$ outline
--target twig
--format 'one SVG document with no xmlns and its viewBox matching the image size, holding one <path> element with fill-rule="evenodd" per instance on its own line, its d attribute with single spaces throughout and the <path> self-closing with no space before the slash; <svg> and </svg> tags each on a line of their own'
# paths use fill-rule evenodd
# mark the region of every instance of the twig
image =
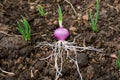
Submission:
<svg viewBox="0 0 120 80">
<path fill-rule="evenodd" d="M 0 31 L 0 33 L 1 33 L 7 36 L 12 37 L 17 37 L 15 36 L 23 37 L 20 35 L 12 35 L 7 33 L 3 31 Z"/>
<path fill-rule="evenodd" d="M 71 7 L 76 15 L 78 16 L 78 14 L 72 4 L 67 0 L 64 0 L 69 4 L 70 4 Z"/>
<path fill-rule="evenodd" d="M 4 34 L 8 36 L 12 36 L 12 35 L 5 33 L 7 32 L 1 31 L 0 32 L 0 33 Z"/>
</svg>

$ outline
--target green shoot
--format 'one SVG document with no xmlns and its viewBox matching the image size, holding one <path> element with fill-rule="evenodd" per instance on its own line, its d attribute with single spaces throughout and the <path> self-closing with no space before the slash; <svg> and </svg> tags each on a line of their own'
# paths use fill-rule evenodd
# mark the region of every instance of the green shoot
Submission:
<svg viewBox="0 0 120 80">
<path fill-rule="evenodd" d="M 91 23 L 90 21 L 90 27 L 93 32 L 97 32 L 98 30 L 97 25 L 99 14 L 99 0 L 96 0 L 96 18 L 94 20 L 91 10 L 89 14 L 90 15 L 90 19 Z"/>
<path fill-rule="evenodd" d="M 59 18 L 58 16 L 59 26 L 62 27 L 62 19 L 63 19 L 62 15 L 62 11 L 60 6 L 58 4 L 58 11 L 57 9 L 58 13 Z"/>
<path fill-rule="evenodd" d="M 22 16 L 22 21 L 21 22 L 17 21 L 18 27 L 19 32 L 20 32 L 26 41 L 30 40 L 31 34 L 31 29 L 29 24 L 27 20 Z"/>
<path fill-rule="evenodd" d="M 120 72 L 120 49 L 118 52 L 118 58 L 116 62 L 116 64 Z"/>
<path fill-rule="evenodd" d="M 39 6 L 38 9 L 39 13 L 41 16 L 45 16 L 45 14 L 44 10 L 42 6 Z"/>
</svg>

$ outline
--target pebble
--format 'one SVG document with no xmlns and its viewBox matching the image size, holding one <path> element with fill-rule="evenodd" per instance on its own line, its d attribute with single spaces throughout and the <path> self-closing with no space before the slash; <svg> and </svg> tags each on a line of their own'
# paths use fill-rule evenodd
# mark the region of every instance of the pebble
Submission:
<svg viewBox="0 0 120 80">
<path fill-rule="evenodd" d="M 79 67 L 82 67 L 87 65 L 88 63 L 88 59 L 87 54 L 83 53 L 81 53 L 77 55 L 77 59 Z"/>
<path fill-rule="evenodd" d="M 35 66 L 35 68 L 40 70 L 44 68 L 45 64 L 45 62 L 43 61 L 39 61 L 35 64 L 34 68 Z"/>
<path fill-rule="evenodd" d="M 68 29 L 73 32 L 77 30 L 75 27 L 72 26 Z"/>
<path fill-rule="evenodd" d="M 82 19 L 83 17 L 83 20 L 87 20 L 88 22 L 89 16 L 88 14 L 84 15 L 83 15 Z"/>
</svg>

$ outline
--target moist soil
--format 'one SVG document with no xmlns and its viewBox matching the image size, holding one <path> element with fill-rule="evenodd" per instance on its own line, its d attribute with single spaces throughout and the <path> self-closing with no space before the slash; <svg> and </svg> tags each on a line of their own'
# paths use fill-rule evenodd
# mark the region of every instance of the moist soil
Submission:
<svg viewBox="0 0 120 80">
<path fill-rule="evenodd" d="M 117 55 L 118 50 L 120 50 L 120 1 L 118 0 L 100 0 L 100 4 L 98 25 L 98 32 L 94 33 L 91 31 L 90 26 L 89 9 L 93 12 L 94 17 L 95 15 L 95 0 L 70 0 L 71 3 L 76 11 L 78 15 L 76 15 L 72 8 L 70 4 L 63 0 L 0 0 L 0 67 L 1 69 L 6 71 L 15 73 L 15 75 L 5 73 L 1 71 L 0 72 L 0 80 L 53 80 L 55 79 L 55 75 L 54 60 L 49 59 L 47 60 L 40 61 L 39 59 L 47 56 L 52 53 L 52 50 L 48 48 L 50 47 L 34 48 L 36 47 L 38 42 L 43 42 L 45 41 L 49 43 L 53 43 L 57 41 L 54 37 L 53 34 L 54 30 L 59 26 L 58 23 L 58 12 L 57 14 L 58 3 L 61 7 L 63 12 L 63 23 L 64 27 L 68 28 L 70 32 L 70 36 L 67 40 L 67 41 L 72 42 L 74 38 L 78 35 L 81 35 L 76 40 L 77 45 L 82 47 L 85 46 L 91 46 L 101 50 L 103 51 L 101 52 L 90 51 L 78 52 L 78 62 L 80 70 L 81 73 L 84 80 L 120 80 L 120 76 L 119 73 L 120 73 L 116 65 L 116 59 L 110 57 L 111 53 Z M 69 61 L 65 60 L 63 65 L 62 76 L 60 76 L 59 80 L 80 80 L 75 64 Z M 16 22 L 21 20 L 21 15 L 22 15 L 27 19 L 30 24 L 32 31 L 31 40 L 27 42 L 24 39 L 19 32 L 17 28 L 17 24 Z M 44 17 L 43 17 L 38 13 L 37 6 L 42 5 L 46 13 Z"/>
</svg>

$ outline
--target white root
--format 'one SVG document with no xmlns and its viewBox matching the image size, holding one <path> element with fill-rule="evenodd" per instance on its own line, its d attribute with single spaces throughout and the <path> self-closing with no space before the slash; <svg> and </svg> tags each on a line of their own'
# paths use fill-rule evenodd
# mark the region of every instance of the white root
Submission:
<svg viewBox="0 0 120 80">
<path fill-rule="evenodd" d="M 16 73 L 6 71 L 1 68 L 0 67 L 0 71 L 11 76 L 14 76 L 15 74 Z"/>
<path fill-rule="evenodd" d="M 84 47 L 76 46 L 75 42 L 70 42 L 64 41 L 59 40 L 59 41 L 53 44 L 52 44 L 45 42 L 37 43 L 39 44 L 35 47 L 40 47 L 47 46 L 51 47 L 53 51 L 53 53 L 48 56 L 48 57 L 40 59 L 41 60 L 45 60 L 50 58 L 51 57 L 55 58 L 54 59 L 55 65 L 54 65 L 56 72 L 56 76 L 55 80 L 59 80 L 57 79 L 62 75 L 61 71 L 62 73 L 63 60 L 63 56 L 65 56 L 66 54 L 66 56 L 69 60 L 74 62 L 76 66 L 77 70 L 81 80 L 83 80 L 82 75 L 81 75 L 77 60 L 77 51 L 91 50 L 101 52 L 100 50 L 89 46 L 88 47 Z M 74 60 L 70 55 L 70 50 L 73 50 L 74 52 L 74 56 L 75 54 Z M 60 67 L 58 62 L 58 60 L 60 63 Z M 75 41 L 75 39 L 73 40 Z"/>
</svg>

